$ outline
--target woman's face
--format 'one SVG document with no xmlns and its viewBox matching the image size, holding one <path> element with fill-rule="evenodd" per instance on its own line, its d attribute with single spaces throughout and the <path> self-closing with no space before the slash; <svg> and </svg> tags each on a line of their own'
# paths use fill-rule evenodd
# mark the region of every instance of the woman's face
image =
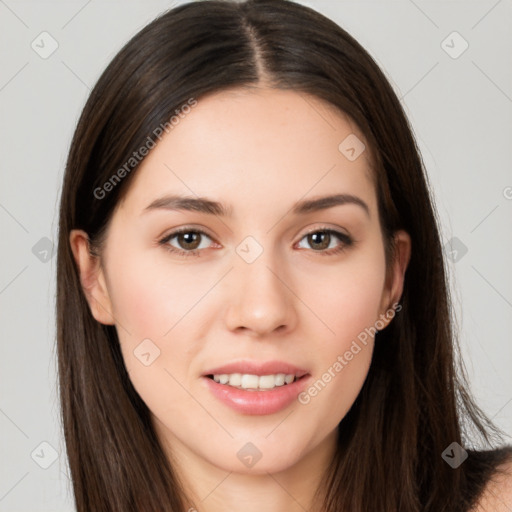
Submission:
<svg viewBox="0 0 512 512">
<path fill-rule="evenodd" d="M 200 460 L 227 471 L 242 473 L 271 473 L 289 468 L 323 447 L 334 448 L 336 428 L 357 397 L 369 370 L 375 329 L 383 329 L 395 315 L 391 308 L 400 297 L 410 241 L 405 233 L 398 233 L 402 257 L 386 280 L 385 254 L 376 198 L 362 136 L 355 125 L 316 98 L 298 92 L 264 89 L 249 92 L 240 89 L 209 95 L 198 102 L 143 160 L 125 197 L 112 216 L 100 267 L 79 254 L 79 233 L 73 231 L 71 243 L 89 287 L 89 302 L 96 320 L 116 325 L 124 360 L 133 385 L 150 410 L 159 437 L 180 461 Z M 309 203 L 337 195 L 337 199 Z M 173 235 L 174 231 L 185 228 L 182 235 Z M 180 205 L 178 197 L 190 200 Z"/>
</svg>

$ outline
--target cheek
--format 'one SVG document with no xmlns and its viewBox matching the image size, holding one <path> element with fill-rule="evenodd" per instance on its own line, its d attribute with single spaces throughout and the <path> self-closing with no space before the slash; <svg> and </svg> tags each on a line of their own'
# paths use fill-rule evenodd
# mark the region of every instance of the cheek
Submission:
<svg viewBox="0 0 512 512">
<path fill-rule="evenodd" d="M 194 331 L 198 323 L 190 323 L 194 318 L 194 306 L 208 290 L 217 278 L 210 273 L 211 282 L 200 273 L 185 272 L 185 267 L 166 265 L 165 255 L 158 254 L 156 258 L 138 257 L 136 251 L 126 251 L 127 257 L 117 259 L 121 264 L 111 266 L 108 272 L 110 293 L 123 359 L 133 385 L 150 409 L 159 411 L 194 406 L 193 402 L 179 383 L 186 384 L 188 377 L 187 370 L 201 346 L 195 342 Z M 112 252 L 110 261 L 116 261 L 116 255 Z"/>
<path fill-rule="evenodd" d="M 335 428 L 347 413 L 356 399 L 368 374 L 373 352 L 375 329 L 374 331 L 375 318 L 373 311 L 378 304 L 370 293 L 360 293 L 356 296 L 351 295 L 351 300 L 339 299 L 339 303 L 328 305 L 331 309 L 326 312 L 326 321 L 334 332 L 322 337 L 322 350 L 317 350 L 315 355 L 316 359 L 315 370 L 310 384 L 298 398 L 298 402 L 306 408 L 311 417 L 315 417 L 324 434 Z"/>
<path fill-rule="evenodd" d="M 318 323 L 327 346 L 340 350 L 344 350 L 345 346 L 367 328 L 374 326 L 379 317 L 381 304 L 385 281 L 385 264 L 383 248 L 375 243 L 363 251 L 350 255 L 339 264 L 324 268 L 320 271 L 309 272 L 302 282 L 302 296 L 317 318 L 323 321 Z"/>
<path fill-rule="evenodd" d="M 193 351 L 198 350 L 187 343 L 188 339 L 180 328 L 180 320 L 183 316 L 181 305 L 175 305 L 180 299 L 162 286 L 153 286 L 152 279 L 144 279 L 141 273 L 119 285 L 117 292 L 120 298 L 116 303 L 118 315 L 123 319 L 116 327 L 123 359 L 131 382 L 137 392 L 151 411 L 158 411 L 163 414 L 170 410 L 182 410 L 192 407 L 193 403 L 183 387 L 187 381 L 187 369 L 194 357 Z"/>
<path fill-rule="evenodd" d="M 207 292 L 218 277 L 198 272 L 192 272 L 184 266 L 168 264 L 163 249 L 157 249 L 155 251 L 163 251 L 150 258 L 133 253 L 121 260 L 121 264 L 114 267 L 109 271 L 110 279 L 111 300 L 115 318 L 129 333 L 134 342 L 147 338 L 158 340 L 163 337 L 172 338 L 172 331 L 187 315 Z"/>
<path fill-rule="evenodd" d="M 306 302 L 310 305 L 315 305 L 315 315 L 323 321 L 314 320 L 323 334 L 318 337 L 322 345 L 322 350 L 316 350 L 313 355 L 317 362 L 311 384 L 299 398 L 299 403 L 308 408 L 310 413 L 320 418 L 327 431 L 341 421 L 355 400 L 367 376 L 372 357 L 374 338 L 385 279 L 385 266 L 384 253 L 379 251 L 378 245 L 351 259 L 346 259 L 342 264 L 325 270 L 322 279 L 316 279 L 316 287 L 312 281 L 305 284 L 304 290 L 309 290 Z M 321 281 L 329 284 L 321 288 L 317 285 Z"/>
</svg>

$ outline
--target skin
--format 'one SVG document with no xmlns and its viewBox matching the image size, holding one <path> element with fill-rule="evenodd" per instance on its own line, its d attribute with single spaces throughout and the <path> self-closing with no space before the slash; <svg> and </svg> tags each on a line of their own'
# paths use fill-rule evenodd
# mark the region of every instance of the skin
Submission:
<svg viewBox="0 0 512 512">
<path fill-rule="evenodd" d="M 256 416 L 233 411 L 210 394 L 200 376 L 208 369 L 239 359 L 284 360 L 308 370 L 315 382 L 345 353 L 363 330 L 374 325 L 400 298 L 411 249 L 410 235 L 403 231 L 396 232 L 397 253 L 386 275 L 383 241 L 367 150 L 351 162 L 337 148 L 350 133 L 365 141 L 354 123 L 319 99 L 298 92 L 263 88 L 225 91 L 201 98 L 195 108 L 146 156 L 112 218 L 101 259 L 88 254 L 86 232 L 73 230 L 69 239 L 92 314 L 98 322 L 116 326 L 125 363 L 134 386 L 151 411 L 155 429 L 184 482 L 188 495 L 201 510 L 290 511 L 310 509 L 315 491 L 335 449 L 336 428 L 356 398 L 367 376 L 373 348 L 372 338 L 334 378 L 306 406 L 296 402 L 275 414 Z M 232 217 L 222 217 L 198 212 L 143 209 L 157 198 L 170 193 L 212 198 L 232 207 Z M 206 231 L 197 256 L 179 256 L 157 242 L 181 225 Z M 359 205 L 345 204 L 298 216 L 289 212 L 296 201 L 335 193 L 353 194 L 368 204 L 369 216 Z M 309 230 L 321 231 L 330 228 L 349 235 L 355 242 L 336 254 L 320 254 L 344 244 L 333 235 L 328 249 L 320 249 L 306 235 Z M 254 262 L 248 264 L 235 250 L 246 236 L 252 236 L 264 250 Z M 146 367 L 133 353 L 142 340 L 149 338 L 161 351 L 152 364 Z M 236 454 L 248 441 L 254 444 L 263 456 L 251 469 L 242 464 Z M 177 236 L 167 244 L 180 248 Z"/>
<path fill-rule="evenodd" d="M 489 481 L 480 498 L 477 504 L 470 512 L 510 512 L 512 509 L 512 460 L 508 460 L 500 466 L 497 471 Z"/>
</svg>

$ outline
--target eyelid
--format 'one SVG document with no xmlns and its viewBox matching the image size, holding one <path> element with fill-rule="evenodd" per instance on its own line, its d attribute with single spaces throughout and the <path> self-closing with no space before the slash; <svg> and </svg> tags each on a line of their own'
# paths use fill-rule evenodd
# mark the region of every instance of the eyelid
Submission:
<svg viewBox="0 0 512 512">
<path fill-rule="evenodd" d="M 303 233 L 300 239 L 301 241 L 303 237 L 316 232 L 321 231 L 325 231 L 339 233 L 345 236 L 352 238 L 352 236 L 342 228 L 340 227 L 331 227 L 327 225 L 321 225 L 319 226 L 315 226 L 312 228 Z"/>
<path fill-rule="evenodd" d="M 181 226 L 170 230 L 167 234 L 162 235 L 158 237 L 158 240 L 169 239 L 176 235 L 182 233 L 193 232 L 197 232 L 207 236 L 211 239 L 215 241 L 215 238 L 206 228 L 193 225 L 184 225 L 186 226 Z"/>
</svg>

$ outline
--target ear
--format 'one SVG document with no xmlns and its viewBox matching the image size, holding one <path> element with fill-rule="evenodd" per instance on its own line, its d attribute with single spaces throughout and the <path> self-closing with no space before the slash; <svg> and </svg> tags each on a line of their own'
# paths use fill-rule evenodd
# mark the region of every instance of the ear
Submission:
<svg viewBox="0 0 512 512">
<path fill-rule="evenodd" d="M 75 261 L 79 270 L 81 284 L 92 314 L 98 322 L 108 325 L 114 325 L 114 318 L 112 312 L 112 306 L 107 287 L 103 270 L 100 264 L 100 258 L 91 253 L 88 235 L 85 231 L 75 229 L 70 232 L 69 240 Z"/>
<path fill-rule="evenodd" d="M 385 315 L 390 309 L 394 309 L 393 305 L 398 303 L 402 295 L 406 269 L 410 260 L 411 252 L 411 239 L 409 234 L 403 230 L 397 230 L 394 235 L 394 250 L 392 254 L 392 260 L 390 263 L 390 268 L 387 269 L 385 286 L 383 291 L 380 308 L 381 315 L 380 317 L 384 322 L 386 327 L 390 323 L 394 315 Z"/>
</svg>

